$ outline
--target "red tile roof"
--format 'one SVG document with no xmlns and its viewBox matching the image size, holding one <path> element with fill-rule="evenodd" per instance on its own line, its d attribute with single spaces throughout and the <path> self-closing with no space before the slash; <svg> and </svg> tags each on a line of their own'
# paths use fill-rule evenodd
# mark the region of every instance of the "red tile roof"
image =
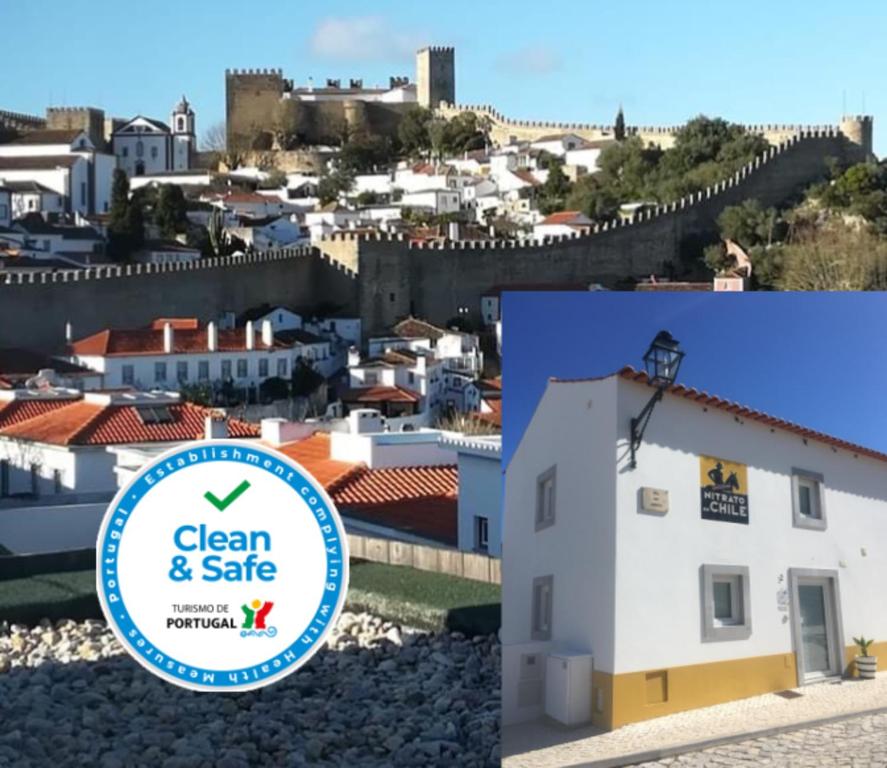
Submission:
<svg viewBox="0 0 887 768">
<path fill-rule="evenodd" d="M 0 430 L 13 425 L 51 412 L 71 404 L 72 399 L 42 400 L 23 400 L 16 399 L 0 402 Z"/>
<path fill-rule="evenodd" d="M 369 469 L 364 464 L 337 461 L 330 458 L 330 436 L 324 433 L 316 433 L 307 439 L 278 446 L 278 450 L 297 461 L 325 487 L 343 514 L 447 544 L 457 544 L 458 472 L 456 466 L 433 466 Z"/>
<path fill-rule="evenodd" d="M 106 329 L 90 336 L 76 341 L 68 347 L 70 354 L 82 356 L 108 356 L 155 355 L 164 353 L 162 324 L 160 328 L 150 328 L 119 330 L 115 329 Z M 174 330 L 173 339 L 173 353 L 208 352 L 207 328 L 192 329 L 182 328 Z M 217 351 L 224 352 L 246 351 L 246 340 L 245 329 L 218 330 L 218 342 Z M 254 328 L 255 349 L 268 349 L 262 342 L 260 332 Z M 284 344 L 275 339 L 274 348 L 286 348 Z"/>
<path fill-rule="evenodd" d="M 521 180 L 528 184 L 532 186 L 541 186 L 541 182 L 532 175 L 529 171 L 520 169 L 512 171 L 513 174 Z"/>
<path fill-rule="evenodd" d="M 731 401 L 715 396 L 694 388 L 676 384 L 671 386 L 667 390 L 669 394 L 708 407 L 712 407 L 742 418 L 761 423 L 767 426 L 785 431 L 837 448 L 844 449 L 856 454 L 887 462 L 887 454 L 825 434 Z M 630 366 L 626 366 L 616 373 L 607 376 L 572 379 L 551 378 L 551 382 L 564 383 L 580 383 L 604 379 L 616 375 L 628 380 L 644 384 L 648 382 L 647 374 Z"/>
<path fill-rule="evenodd" d="M 280 199 L 276 199 L 269 196 L 265 196 L 255 193 L 231 193 L 222 198 L 222 202 L 227 203 L 239 204 L 248 203 L 268 203 L 277 204 L 281 203 Z"/>
<path fill-rule="evenodd" d="M 546 217 L 541 223 L 543 225 L 568 225 L 591 226 L 593 223 L 580 211 L 563 211 L 553 213 Z"/>
<path fill-rule="evenodd" d="M 353 463 L 330 459 L 330 436 L 322 432 L 317 432 L 309 438 L 275 447 L 276 449 L 297 462 L 307 470 L 328 490 L 352 474 L 360 470 L 360 465 Z"/>
<path fill-rule="evenodd" d="M 154 408 L 167 408 L 171 418 L 169 422 L 144 424 L 138 406 L 106 404 L 78 400 L 71 403 L 1 429 L 0 436 L 59 445 L 112 445 L 137 443 L 185 441 L 203 438 L 205 433 L 205 416 L 217 414 L 213 410 L 189 403 L 145 405 Z M 257 437 L 260 431 L 257 426 L 234 419 L 228 419 L 228 436 L 233 437 Z"/>
<path fill-rule="evenodd" d="M 412 317 L 408 318 L 396 324 L 392 329 L 394 334 L 402 338 L 428 338 L 434 340 L 438 340 L 449 331 L 445 329 L 434 325 L 418 318 Z"/>
<path fill-rule="evenodd" d="M 393 402 L 420 403 L 421 395 L 404 387 L 394 386 L 372 386 L 361 388 L 355 388 L 347 390 L 340 395 L 343 402 L 351 403 L 355 402 L 360 403 Z"/>
<path fill-rule="evenodd" d="M 199 329 L 199 320 L 196 318 L 171 317 L 167 318 L 161 317 L 153 320 L 148 327 L 154 330 L 162 330 L 165 324 L 170 324 L 173 329 L 182 330 L 195 330 Z"/>
</svg>

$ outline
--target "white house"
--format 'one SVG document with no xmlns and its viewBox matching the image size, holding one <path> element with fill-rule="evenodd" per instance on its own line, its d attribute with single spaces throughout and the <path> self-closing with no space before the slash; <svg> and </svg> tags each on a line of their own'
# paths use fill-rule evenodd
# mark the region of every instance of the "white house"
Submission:
<svg viewBox="0 0 887 768">
<path fill-rule="evenodd" d="M 437 166 L 431 163 L 417 163 L 407 167 L 395 169 L 393 188 L 401 189 L 405 193 L 435 189 L 448 189 L 453 187 L 452 179 L 454 175 L 454 169 L 448 166 Z"/>
<path fill-rule="evenodd" d="M 441 215 L 458 213 L 461 207 L 461 192 L 447 189 L 428 189 L 426 190 L 418 190 L 404 193 L 400 202 L 405 207 L 426 209 L 437 215 Z"/>
<path fill-rule="evenodd" d="M 49 258 L 56 255 L 76 256 L 84 263 L 90 263 L 90 257 L 100 255 L 104 248 L 104 239 L 98 231 L 90 226 L 76 226 L 65 224 L 56 224 L 48 222 L 39 215 L 31 213 L 14 222 L 12 228 L 13 232 L 18 233 L 17 240 L 37 258 Z"/>
<path fill-rule="evenodd" d="M 245 216 L 255 219 L 263 219 L 280 216 L 288 212 L 288 204 L 278 197 L 250 192 L 231 192 L 218 199 L 215 203 L 219 207 L 234 212 L 241 216 Z"/>
<path fill-rule="evenodd" d="M 458 459 L 459 487 L 458 522 L 458 549 L 502 557 L 502 493 L 501 436 L 458 436 L 460 437 L 441 437 L 441 446 L 456 452 Z"/>
<path fill-rule="evenodd" d="M 45 389 L 33 391 L 23 390 L 0 391 L 0 496 L 63 496 L 116 492 L 117 484 L 114 468 L 117 460 L 108 448 L 121 445 L 182 442 L 212 436 L 257 437 L 259 430 L 255 426 L 232 419 L 224 420 L 214 411 L 181 400 L 177 394 L 166 392 L 78 392 L 70 390 Z"/>
<path fill-rule="evenodd" d="M 34 181 L 6 181 L 1 183 L 10 196 L 11 214 L 12 219 L 22 218 L 30 213 L 39 213 L 45 217 L 65 212 L 65 196 Z"/>
<path fill-rule="evenodd" d="M 426 350 L 433 353 L 436 358 L 441 361 L 446 369 L 461 372 L 475 376 L 479 375 L 483 368 L 483 356 L 478 335 L 454 329 L 448 329 L 437 326 L 415 317 L 409 317 L 393 325 L 391 335 L 380 337 L 373 337 L 368 340 L 368 351 L 371 356 L 381 354 L 387 351 L 407 349 L 414 351 Z"/>
<path fill-rule="evenodd" d="M 580 211 L 559 211 L 551 214 L 533 227 L 533 238 L 540 239 L 547 237 L 572 237 L 590 233 L 594 226 L 594 221 Z"/>
<path fill-rule="evenodd" d="M 65 130 L 46 130 L 32 131 L 11 142 L 0 145 L 0 182 L 35 182 L 65 198 L 65 212 L 87 214 L 102 213 L 109 211 L 113 172 L 116 166 L 116 157 L 99 151 L 85 132 L 79 129 Z"/>
<path fill-rule="evenodd" d="M 163 122 L 139 115 L 124 123 L 112 133 L 111 140 L 113 151 L 121 168 L 131 177 L 180 171 L 186 171 L 191 168 L 193 155 L 196 150 L 195 115 L 185 96 L 174 109 L 171 116 L 171 127 Z"/>
<path fill-rule="evenodd" d="M 877 637 L 873 650 L 883 670 L 887 665 L 887 611 L 879 595 L 887 574 L 887 561 L 878 551 L 887 534 L 887 456 L 687 387 L 670 386 L 654 409 L 632 464 L 631 425 L 653 394 L 645 375 L 625 368 L 620 373 L 597 379 L 550 381 L 507 468 L 505 484 L 503 590 L 503 723 L 512 724 L 548 714 L 564 722 L 613 728 L 639 720 L 841 677 L 852 669 L 852 636 Z"/>
<path fill-rule="evenodd" d="M 277 339 L 269 321 L 256 326 L 250 321 L 242 328 L 220 330 L 213 321 L 201 327 L 195 319 L 160 318 L 147 328 L 129 329 L 107 329 L 69 344 L 67 359 L 103 373 L 105 388 L 123 388 L 176 390 L 184 384 L 199 384 L 217 387 L 228 381 L 241 390 L 257 386 L 270 377 L 289 378 L 296 360 L 300 355 L 299 349 Z"/>
<path fill-rule="evenodd" d="M 191 263 L 201 259 L 201 253 L 199 249 L 191 247 L 174 240 L 148 240 L 143 245 L 134 255 L 134 260 L 139 263 L 161 264 L 166 263 Z"/>
<path fill-rule="evenodd" d="M 530 147 L 544 151 L 559 157 L 563 157 L 567 152 L 575 150 L 579 148 L 585 144 L 585 140 L 581 137 L 575 134 L 569 133 L 559 134 L 543 136 L 531 142 Z"/>
</svg>

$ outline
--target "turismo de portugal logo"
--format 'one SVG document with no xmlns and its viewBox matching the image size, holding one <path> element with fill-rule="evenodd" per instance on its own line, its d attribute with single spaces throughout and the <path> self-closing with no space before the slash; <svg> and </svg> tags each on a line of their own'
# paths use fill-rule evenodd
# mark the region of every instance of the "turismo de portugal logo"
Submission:
<svg viewBox="0 0 887 768">
<path fill-rule="evenodd" d="M 117 495 L 103 518 L 97 542 L 97 589 L 107 621 L 128 652 L 149 671 L 176 685 L 199 691 L 240 691 L 263 687 L 297 670 L 319 649 L 342 609 L 348 581 L 347 539 L 336 509 L 322 487 L 300 466 L 274 450 L 236 440 L 208 440 L 177 447 L 146 465 Z"/>
</svg>

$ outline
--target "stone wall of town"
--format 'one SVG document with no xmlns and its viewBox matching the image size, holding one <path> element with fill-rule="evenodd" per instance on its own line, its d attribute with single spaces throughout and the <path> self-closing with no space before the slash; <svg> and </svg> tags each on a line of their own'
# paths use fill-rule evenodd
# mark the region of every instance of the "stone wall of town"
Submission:
<svg viewBox="0 0 887 768">
<path fill-rule="evenodd" d="M 619 219 L 599 225 L 589 235 L 530 241 L 461 241 L 441 243 L 412 242 L 400 235 L 360 236 L 346 233 L 333 235 L 319 245 L 327 255 L 352 269 L 357 265 L 359 302 L 364 331 L 371 333 L 385 329 L 405 314 L 415 314 L 441 324 L 456 315 L 460 306 L 478 313 L 481 295 L 493 286 L 527 283 L 600 283 L 608 287 L 620 287 L 626 279 L 683 272 L 682 259 L 699 257 L 704 246 L 717 240 L 717 217 L 724 208 L 753 197 L 766 206 L 784 204 L 826 174 L 829 158 L 852 162 L 863 158 L 863 148 L 847 139 L 836 127 L 801 131 L 740 170 L 734 176 L 692 196 L 642 212 L 628 220 Z"/>
<path fill-rule="evenodd" d="M 198 317 L 204 323 L 230 311 L 237 313 L 266 303 L 310 309 L 325 301 L 349 311 L 355 310 L 355 274 L 312 249 L 285 249 L 256 255 L 205 259 L 191 264 L 131 265 L 51 272 L 37 272 L 0 276 L 0 346 L 24 346 L 56 352 L 63 348 L 65 324 L 71 321 L 74 338 L 81 338 L 109 327 L 125 328 L 142 327 L 158 316 Z"/>
</svg>

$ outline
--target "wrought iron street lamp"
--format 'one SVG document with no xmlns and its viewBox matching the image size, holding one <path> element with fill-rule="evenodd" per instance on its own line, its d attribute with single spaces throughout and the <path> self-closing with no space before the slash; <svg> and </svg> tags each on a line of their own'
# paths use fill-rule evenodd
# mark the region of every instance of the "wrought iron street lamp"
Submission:
<svg viewBox="0 0 887 768">
<path fill-rule="evenodd" d="M 675 382 L 680 365 L 685 354 L 679 347 L 679 342 L 667 331 L 663 330 L 658 333 L 651 343 L 643 358 L 649 385 L 657 389 L 639 415 L 631 420 L 630 467 L 636 469 L 636 453 L 642 441 L 644 432 L 652 414 L 655 405 L 661 400 L 665 390 Z"/>
</svg>

